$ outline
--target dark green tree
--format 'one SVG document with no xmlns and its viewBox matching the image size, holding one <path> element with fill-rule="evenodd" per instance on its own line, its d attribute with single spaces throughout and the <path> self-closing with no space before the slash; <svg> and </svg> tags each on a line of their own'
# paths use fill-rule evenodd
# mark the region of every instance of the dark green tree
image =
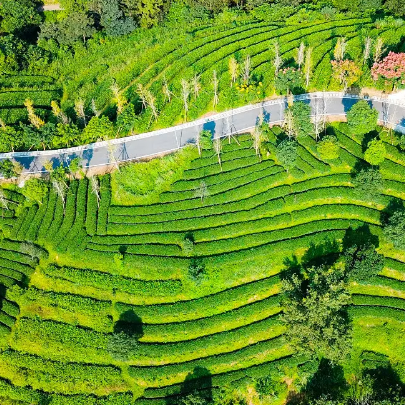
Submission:
<svg viewBox="0 0 405 405">
<path fill-rule="evenodd" d="M 359 247 L 355 245 L 345 250 L 344 255 L 346 270 L 347 273 L 350 278 L 360 282 L 368 281 L 379 274 L 382 270 L 384 266 L 384 256 L 380 254 L 375 250 L 375 246 L 371 244 L 367 244 Z"/>
<path fill-rule="evenodd" d="M 108 341 L 107 346 L 107 350 L 113 359 L 119 361 L 126 361 L 133 357 L 136 353 L 139 347 L 138 338 L 134 335 L 130 335 L 123 331 L 119 332 L 116 332 L 110 335 Z"/>
<path fill-rule="evenodd" d="M 405 213 L 402 209 L 393 213 L 389 218 L 386 224 L 383 229 L 384 235 L 390 242 L 392 242 L 395 247 L 399 249 L 405 249 Z"/>
<path fill-rule="evenodd" d="M 14 33 L 23 35 L 27 35 L 33 31 L 33 27 L 37 26 L 41 22 L 41 18 L 37 10 L 37 4 L 31 0 L 2 0 L 0 3 L 1 30 L 4 32 Z"/>
<path fill-rule="evenodd" d="M 292 272 L 283 280 L 282 287 L 284 295 L 283 306 L 284 310 L 283 321 L 287 327 L 286 334 L 287 341 L 301 353 L 320 359 L 327 358 L 334 362 L 338 362 L 344 359 L 351 349 L 351 330 L 346 311 L 346 307 L 350 301 L 350 295 L 347 290 L 344 267 L 338 262 L 333 267 L 321 266 L 302 269 L 300 273 Z"/>
<path fill-rule="evenodd" d="M 303 102 L 299 101 L 300 102 L 294 102 L 290 108 L 292 116 L 292 123 L 294 132 L 296 138 L 306 136 L 314 133 L 314 127 L 310 117 L 311 113 L 311 107 L 307 104 Z"/>
<path fill-rule="evenodd" d="M 297 151 L 298 145 L 296 141 L 286 139 L 279 144 L 276 149 L 276 157 L 279 162 L 288 170 L 295 166 L 297 158 Z"/>
<path fill-rule="evenodd" d="M 190 262 L 188 270 L 188 275 L 191 280 L 197 284 L 201 282 L 204 277 L 206 273 L 206 268 L 203 259 L 199 258 L 192 258 Z"/>
<path fill-rule="evenodd" d="M 4 160 L 0 160 L 0 177 L 3 177 L 7 179 L 14 177 L 18 175 L 15 165 L 10 159 L 6 159 Z"/>
<path fill-rule="evenodd" d="M 120 9 L 118 0 L 99 0 L 101 9 L 100 14 L 100 23 L 104 28 L 107 35 L 114 36 L 126 35 L 133 31 L 136 27 L 136 23 L 133 19 L 129 17 L 125 17 L 123 11 Z"/>
<path fill-rule="evenodd" d="M 374 108 L 370 107 L 369 103 L 365 100 L 361 100 L 354 104 L 347 114 L 347 122 L 349 127 L 351 131 L 354 135 L 363 135 L 372 131 L 374 131 L 377 125 L 378 116 L 378 112 Z"/>
<path fill-rule="evenodd" d="M 52 39 L 63 45 L 71 45 L 80 40 L 84 42 L 94 34 L 96 30 L 94 26 L 94 20 L 90 17 L 83 13 L 76 12 L 72 12 L 64 19 L 58 22 L 46 22 L 41 25 L 41 31 L 39 35 L 39 39 Z"/>
<path fill-rule="evenodd" d="M 397 16 L 401 16 L 401 17 L 405 15 L 405 2 L 402 0 L 386 0 L 385 4 L 384 5 L 386 9 L 387 9 L 395 15 Z"/>
<path fill-rule="evenodd" d="M 370 168 L 368 169 L 363 169 L 356 173 L 353 179 L 353 182 L 360 196 L 364 197 L 367 199 L 374 197 L 382 192 L 383 184 L 383 179 L 379 169 Z"/>
</svg>

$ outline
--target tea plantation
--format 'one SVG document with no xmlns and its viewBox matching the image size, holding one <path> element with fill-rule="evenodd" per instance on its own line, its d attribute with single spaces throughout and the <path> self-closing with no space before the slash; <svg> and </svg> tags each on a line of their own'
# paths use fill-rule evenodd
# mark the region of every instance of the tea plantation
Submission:
<svg viewBox="0 0 405 405">
<path fill-rule="evenodd" d="M 302 261 L 312 252 L 313 257 L 338 253 L 351 237 L 369 237 L 384 256 L 384 267 L 379 275 L 349 284 L 350 300 L 349 314 L 353 325 L 353 345 L 350 358 L 344 361 L 344 371 L 349 374 L 362 362 L 383 358 L 404 378 L 405 254 L 385 238 L 381 227 L 387 207 L 405 198 L 405 155 L 395 145 L 397 137 L 379 128 L 387 155 L 379 169 L 383 178 L 381 192 L 370 196 L 356 187 L 352 171 L 364 163 L 364 136 L 353 136 L 346 123 L 335 123 L 327 129 L 338 138 L 339 158 L 323 161 L 312 136 L 298 138 L 298 156 L 294 167 L 287 170 L 275 159 L 273 143 L 264 143 L 259 157 L 255 152 L 250 134 L 222 141 L 221 166 L 214 151 L 207 149 L 199 157 L 196 148 L 186 149 L 182 168 L 153 200 L 137 196 L 137 206 L 131 200 L 131 184 L 122 185 L 122 177 L 130 178 L 138 164 L 147 167 L 155 162 L 131 164 L 96 180 L 71 180 L 64 205 L 52 187 L 41 204 L 28 203 L 16 187 L 5 185 L 2 194 L 0 257 L 0 400 L 2 404 L 36 404 L 153 405 L 178 404 L 180 397 L 197 389 L 219 396 L 224 387 L 255 386 L 255 382 L 270 375 L 286 387 L 268 403 L 281 403 L 292 382 L 312 367 L 309 358 L 296 352 L 285 337 L 286 327 L 281 318 L 282 308 L 281 279 L 288 261 Z M 132 341 L 121 351 L 119 338 L 131 333 Z M 280 128 L 274 127 L 268 132 L 268 140 L 280 136 Z M 132 187 L 140 187 L 135 176 Z"/>
</svg>

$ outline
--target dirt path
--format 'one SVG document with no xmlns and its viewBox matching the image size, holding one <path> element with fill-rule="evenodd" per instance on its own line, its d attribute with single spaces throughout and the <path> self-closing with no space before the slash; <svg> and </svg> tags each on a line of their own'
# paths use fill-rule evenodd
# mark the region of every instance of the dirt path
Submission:
<svg viewBox="0 0 405 405">
<path fill-rule="evenodd" d="M 38 10 L 41 11 L 59 11 L 63 9 L 60 4 L 50 4 L 46 5 L 42 5 L 38 7 Z"/>
</svg>

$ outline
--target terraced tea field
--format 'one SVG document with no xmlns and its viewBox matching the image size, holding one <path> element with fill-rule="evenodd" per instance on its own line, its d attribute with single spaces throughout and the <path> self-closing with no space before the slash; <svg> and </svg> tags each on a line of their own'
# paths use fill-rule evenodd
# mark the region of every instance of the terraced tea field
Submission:
<svg viewBox="0 0 405 405">
<path fill-rule="evenodd" d="M 222 110 L 260 100 L 274 94 L 274 82 L 275 70 L 273 63 L 275 42 L 279 42 L 281 58 L 286 62 L 296 59 L 297 49 L 302 42 L 312 49 L 311 78 L 307 91 L 333 89 L 337 84 L 332 82 L 332 67 L 330 63 L 338 37 L 347 38 L 347 55 L 361 64 L 363 42 L 366 36 L 373 38 L 381 37 L 388 49 L 402 50 L 405 25 L 380 24 L 367 17 L 346 17 L 335 20 L 271 22 L 261 22 L 248 17 L 231 23 L 190 29 L 179 28 L 174 38 L 168 34 L 169 28 L 157 28 L 148 32 L 137 32 L 126 38 L 109 38 L 108 42 L 100 45 L 99 41 L 89 41 L 86 52 L 77 52 L 76 57 L 68 57 L 52 66 L 49 73 L 63 93 L 56 94 L 52 86 L 42 91 L 28 91 L 23 95 L 19 91 L 8 94 L 4 102 L 0 102 L 1 108 L 9 110 L 12 106 L 13 113 L 8 112 L 3 114 L 8 122 L 15 122 L 25 116 L 25 110 L 16 113 L 21 106 L 22 96 L 34 99 L 34 105 L 40 109 L 48 106 L 53 98 L 61 100 L 63 108 L 71 114 L 76 99 L 84 100 L 88 115 L 91 116 L 91 103 L 93 99 L 98 110 L 106 112 L 113 106 L 111 87 L 114 81 L 128 100 L 139 106 L 138 85 L 142 85 L 154 95 L 159 116 L 152 128 L 168 127 L 182 120 L 184 115 L 181 93 L 181 79 L 191 82 L 197 75 L 199 83 L 199 90 L 194 95 L 194 87 L 190 84 L 190 96 L 187 120 L 193 120 L 213 109 L 212 81 L 214 69 L 218 77 L 219 102 L 214 109 Z M 240 71 L 245 57 L 250 56 L 250 78 L 254 89 L 242 92 L 234 87 L 230 87 L 229 60 L 232 56 L 236 57 L 240 65 Z M 151 119 L 150 110 L 140 116 L 134 129 L 141 132 L 150 129 Z M 172 95 L 169 100 L 162 90 L 166 82 Z M 363 84 L 371 86 L 373 82 L 368 78 Z M 34 82 L 41 79 L 31 77 Z"/>
<path fill-rule="evenodd" d="M 198 380 L 202 388 L 216 392 L 219 387 L 246 384 L 270 373 L 281 375 L 305 367 L 307 359 L 297 355 L 284 337 L 285 327 L 281 320 L 280 272 L 285 269 L 285 259 L 301 258 L 311 245 L 335 240 L 340 243 L 349 233 L 367 229 L 379 240 L 379 250 L 386 257 L 383 272 L 371 282 L 351 284 L 352 302 L 350 309 L 354 327 L 354 357 L 359 358 L 365 353 L 377 352 L 388 356 L 394 366 L 403 360 L 402 332 L 405 324 L 405 255 L 384 240 L 381 229 L 381 213 L 393 198 L 405 199 L 405 155 L 389 143 L 389 137 L 384 135 L 387 158 L 380 167 L 384 180 L 383 192 L 370 199 L 358 192 L 354 186 L 351 171 L 363 158 L 362 138 L 351 136 L 345 124 L 334 124 L 333 129 L 339 141 L 341 157 L 331 163 L 320 158 L 313 137 L 300 138 L 296 168 L 287 171 L 264 153 L 260 158 L 255 154 L 250 134 L 223 141 L 220 167 L 215 153 L 209 150 L 192 160 L 180 179 L 152 205 L 122 205 L 114 182 L 108 174 L 99 179 L 101 195 L 99 203 L 89 180 L 72 180 L 64 206 L 53 190 L 42 204 L 22 207 L 23 196 L 14 191 L 4 190 L 9 209 L 3 209 L 0 224 L 4 237 L 0 243 L 1 307 L 0 398 L 20 404 L 63 404 L 126 405 L 130 403 L 150 405 L 177 404 L 178 395 L 190 392 Z M 128 358 L 118 359 L 111 355 L 109 340 L 113 334 L 129 328 L 137 336 L 137 345 Z M 206 276 L 196 283 L 189 276 L 189 266 L 204 266 Z M 186 249 L 185 238 L 193 241 L 192 249 Z M 204 183 L 204 197 L 195 193 Z"/>
</svg>

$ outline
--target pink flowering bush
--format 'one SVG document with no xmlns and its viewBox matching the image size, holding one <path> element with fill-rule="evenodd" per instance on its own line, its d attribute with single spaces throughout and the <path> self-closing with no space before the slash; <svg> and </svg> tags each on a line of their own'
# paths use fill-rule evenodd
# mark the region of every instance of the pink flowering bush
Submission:
<svg viewBox="0 0 405 405">
<path fill-rule="evenodd" d="M 374 63 L 371 70 L 371 74 L 374 80 L 378 80 L 379 76 L 389 80 L 398 81 L 405 85 L 405 53 L 398 53 L 390 52 L 382 61 Z"/>
</svg>

